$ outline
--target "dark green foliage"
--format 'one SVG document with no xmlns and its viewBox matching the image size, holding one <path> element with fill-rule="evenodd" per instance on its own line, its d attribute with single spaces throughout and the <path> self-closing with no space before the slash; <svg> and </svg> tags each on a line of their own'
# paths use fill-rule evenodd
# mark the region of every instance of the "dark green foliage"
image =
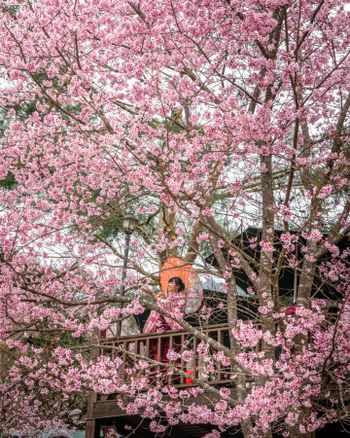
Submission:
<svg viewBox="0 0 350 438">
<path fill-rule="evenodd" d="M 36 111 L 36 105 L 37 101 L 36 99 L 28 103 L 26 103 L 20 106 L 17 106 L 14 108 L 16 112 L 17 117 L 21 120 L 24 120 Z"/>
<path fill-rule="evenodd" d="M 17 183 L 15 179 L 15 177 L 13 173 L 9 171 L 6 176 L 3 180 L 0 180 L 0 188 L 3 188 L 9 190 L 13 189 L 16 185 Z"/>
</svg>

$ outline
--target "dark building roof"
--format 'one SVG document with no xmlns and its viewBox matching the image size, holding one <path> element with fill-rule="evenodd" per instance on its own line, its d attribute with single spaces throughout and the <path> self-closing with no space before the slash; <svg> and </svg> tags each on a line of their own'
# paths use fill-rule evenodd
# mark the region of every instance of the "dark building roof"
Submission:
<svg viewBox="0 0 350 438">
<path fill-rule="evenodd" d="M 208 310 L 208 319 L 204 321 L 200 311 L 193 314 L 187 315 L 185 319 L 190 323 L 195 326 L 206 324 L 221 324 L 227 322 L 227 300 L 226 293 L 219 290 L 215 287 L 209 289 L 208 284 L 203 284 L 203 304 Z M 239 247 L 245 253 L 254 260 L 259 261 L 261 252 L 259 244 L 262 238 L 262 230 L 254 227 L 249 227 L 233 239 L 233 243 Z M 291 302 L 295 279 L 298 281 L 298 276 L 295 277 L 294 269 L 286 265 L 281 268 L 279 283 L 280 296 L 286 297 L 286 304 Z M 237 296 L 238 312 L 240 319 L 251 319 L 256 315 L 258 304 L 255 297 L 247 296 L 241 296 L 238 292 Z M 334 293 L 334 288 L 329 284 L 325 284 L 322 280 L 320 276 L 316 273 L 314 284 L 315 297 L 321 294 L 331 297 Z M 252 284 L 243 269 L 232 269 L 237 284 L 244 292 Z M 281 234 L 285 231 L 279 230 L 274 230 L 274 241 L 275 255 L 279 254 L 282 249 Z M 299 233 L 289 231 L 291 234 L 298 235 L 296 257 L 302 261 L 303 255 L 299 248 L 307 242 Z M 150 313 L 148 309 L 140 315 L 135 315 L 138 326 L 142 330 Z M 208 264 L 217 269 L 219 266 L 214 254 L 210 254 L 205 260 Z M 339 249 L 342 251 L 350 247 L 350 239 L 346 236 L 338 245 Z M 225 258 L 229 257 L 227 249 L 223 248 L 223 254 Z M 326 260 L 330 255 L 328 252 L 321 260 Z M 255 241 L 254 247 L 250 244 Z"/>
<path fill-rule="evenodd" d="M 249 227 L 231 241 L 243 251 L 243 252 L 259 263 L 261 251 L 259 243 L 262 241 L 262 232 L 261 228 Z M 286 296 L 291 294 L 294 288 L 295 276 L 294 269 L 286 265 L 281 268 L 279 283 L 280 296 Z M 233 269 L 232 271 L 235 277 L 238 286 L 245 290 L 252 284 L 243 269 Z M 274 230 L 274 256 L 280 254 L 282 247 L 281 236 L 284 230 Z M 298 236 L 295 255 L 299 260 L 303 260 L 303 254 L 300 248 L 307 242 L 299 233 L 293 231 L 289 231 L 290 233 Z M 341 251 L 350 248 L 350 239 L 346 235 L 337 245 Z M 211 254 L 205 259 L 207 263 L 215 268 L 219 267 L 218 263 L 214 254 Z M 334 293 L 332 286 L 324 284 L 321 292 L 327 295 Z M 324 282 L 316 272 L 315 283 L 314 287 L 315 291 Z M 223 247 L 223 253 L 224 257 L 229 258 L 228 251 Z M 329 251 L 320 261 L 320 263 L 330 257 Z M 324 237 L 328 236 L 325 233 Z M 253 263 L 251 266 L 254 269 Z M 295 279 L 298 281 L 298 277 Z"/>
</svg>

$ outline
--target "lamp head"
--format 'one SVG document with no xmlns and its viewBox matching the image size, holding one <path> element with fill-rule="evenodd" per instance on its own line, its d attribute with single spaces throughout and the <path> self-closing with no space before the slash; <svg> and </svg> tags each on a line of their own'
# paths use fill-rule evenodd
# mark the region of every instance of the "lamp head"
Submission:
<svg viewBox="0 0 350 438">
<path fill-rule="evenodd" d="M 123 231 L 127 234 L 132 234 L 135 230 L 136 227 L 138 223 L 138 221 L 135 217 L 128 215 L 129 216 L 125 216 L 122 221 L 122 225 Z"/>
</svg>

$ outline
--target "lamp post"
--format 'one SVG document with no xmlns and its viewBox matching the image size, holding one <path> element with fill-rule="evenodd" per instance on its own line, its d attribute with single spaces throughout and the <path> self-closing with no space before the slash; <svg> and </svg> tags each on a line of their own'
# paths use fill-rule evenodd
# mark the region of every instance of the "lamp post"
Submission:
<svg viewBox="0 0 350 438">
<path fill-rule="evenodd" d="M 120 296 L 123 297 L 125 293 L 125 283 L 127 271 L 129 252 L 131 235 L 133 234 L 138 223 L 138 220 L 134 217 L 129 215 L 124 217 L 122 223 L 122 227 L 125 234 L 125 241 L 124 256 L 123 260 L 122 277 L 121 279 L 122 283 Z M 122 324 L 122 320 L 119 320 L 117 327 L 117 337 L 120 337 L 121 333 Z M 123 307 L 123 303 L 121 303 L 121 308 Z"/>
</svg>

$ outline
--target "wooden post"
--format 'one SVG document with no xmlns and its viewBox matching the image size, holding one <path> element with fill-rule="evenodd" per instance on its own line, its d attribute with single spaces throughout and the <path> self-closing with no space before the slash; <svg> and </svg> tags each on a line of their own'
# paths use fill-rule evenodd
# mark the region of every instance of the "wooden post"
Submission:
<svg viewBox="0 0 350 438">
<path fill-rule="evenodd" d="M 94 391 L 90 391 L 88 398 L 87 414 L 86 425 L 86 431 L 85 438 L 99 438 L 99 432 L 96 426 L 96 419 L 94 419 L 94 404 L 97 399 L 97 395 Z M 95 344 L 91 349 L 90 355 L 91 359 L 97 359 L 100 353 L 100 350 L 98 346 L 100 342 L 99 330 L 95 330 L 95 335 L 93 341 Z"/>
<path fill-rule="evenodd" d="M 86 431 L 85 437 L 88 438 L 97 438 L 99 435 L 96 425 L 96 419 L 93 418 L 93 413 L 94 403 L 95 403 L 97 399 L 97 395 L 95 392 L 91 391 L 88 397 L 88 403 L 87 414 L 86 427 L 85 431 Z"/>
</svg>

